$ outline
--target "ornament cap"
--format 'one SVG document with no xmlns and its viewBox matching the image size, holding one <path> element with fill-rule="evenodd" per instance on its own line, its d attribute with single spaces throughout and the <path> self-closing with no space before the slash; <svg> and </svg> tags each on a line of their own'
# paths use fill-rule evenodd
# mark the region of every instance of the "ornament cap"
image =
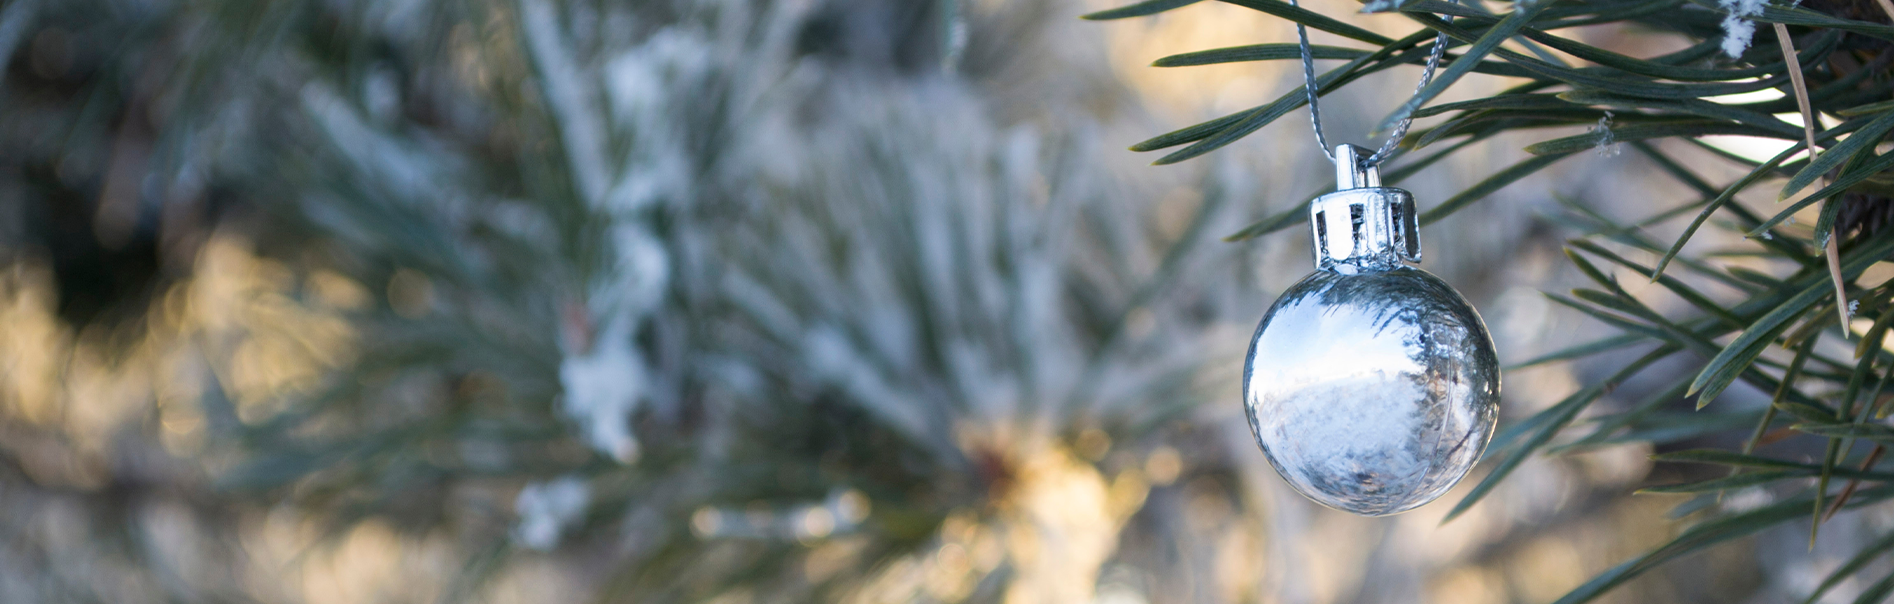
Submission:
<svg viewBox="0 0 1894 604">
<path fill-rule="evenodd" d="M 1363 164 L 1365 149 L 1349 144 L 1339 144 L 1335 150 L 1337 191 L 1320 197 L 1311 204 L 1310 219 L 1315 263 L 1318 268 L 1344 274 L 1390 270 L 1406 263 L 1418 263 L 1421 259 L 1416 206 L 1411 194 L 1401 189 L 1381 186 L 1378 167 Z"/>
</svg>

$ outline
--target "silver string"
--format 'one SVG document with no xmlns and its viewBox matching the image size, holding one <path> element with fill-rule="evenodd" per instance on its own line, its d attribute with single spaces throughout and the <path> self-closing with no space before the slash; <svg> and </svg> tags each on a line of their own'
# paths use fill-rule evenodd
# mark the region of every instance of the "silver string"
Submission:
<svg viewBox="0 0 1894 604">
<path fill-rule="evenodd" d="M 1326 141 L 1319 112 L 1317 79 L 1314 72 L 1312 51 L 1305 26 L 1297 22 L 1296 27 L 1298 35 L 1307 98 L 1313 128 L 1318 146 L 1331 161 L 1335 159 L 1334 153 Z M 1362 168 L 1374 167 L 1388 158 L 1410 127 L 1412 120 L 1411 115 L 1398 121 L 1389 137 L 1374 154 L 1362 160 Z M 1424 71 L 1415 89 L 1415 96 L 1429 84 L 1443 55 L 1449 39 L 1445 32 L 1439 32 L 1425 65 Z M 1290 5 L 1299 7 L 1298 0 L 1289 0 Z"/>
</svg>

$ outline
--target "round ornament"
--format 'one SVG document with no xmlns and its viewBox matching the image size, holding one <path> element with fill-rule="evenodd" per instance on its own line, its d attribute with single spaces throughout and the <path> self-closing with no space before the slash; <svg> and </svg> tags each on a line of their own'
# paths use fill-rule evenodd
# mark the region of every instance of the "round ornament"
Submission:
<svg viewBox="0 0 1894 604">
<path fill-rule="evenodd" d="M 1442 496 L 1469 471 L 1482 453 L 1493 431 L 1500 397 L 1500 375 L 1491 337 L 1473 306 L 1441 279 L 1404 263 L 1420 261 L 1414 201 L 1406 191 L 1380 186 L 1377 169 L 1358 162 L 1359 148 L 1344 144 L 1336 147 L 1338 191 L 1320 198 L 1310 207 L 1317 270 L 1284 293 L 1265 314 L 1252 341 L 1244 372 L 1245 407 L 1255 438 L 1278 473 L 1299 492 L 1323 505 L 1369 517 L 1408 511 Z"/>
</svg>

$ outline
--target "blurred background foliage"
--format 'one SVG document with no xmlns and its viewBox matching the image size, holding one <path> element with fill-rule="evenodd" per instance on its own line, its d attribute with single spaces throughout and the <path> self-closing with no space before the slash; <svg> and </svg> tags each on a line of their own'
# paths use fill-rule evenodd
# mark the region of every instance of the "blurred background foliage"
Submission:
<svg viewBox="0 0 1894 604">
<path fill-rule="evenodd" d="M 1163 129 L 1298 95 L 1299 73 L 1280 51 L 1294 33 L 1274 0 L 1204 2 L 1144 19 L 1095 24 L 1076 17 L 1116 7 L 1093 1 L 927 0 L 8 0 L 0 11 L 0 602 L 914 602 L 1549 602 L 1651 548 L 1740 516 L 1730 541 L 1648 571 L 1602 595 L 1605 601 L 1772 602 L 1807 597 L 1838 567 L 1831 602 L 1885 593 L 1888 562 L 1852 556 L 1887 549 L 1886 491 L 1869 481 L 1809 547 L 1807 492 L 1821 475 L 1876 480 L 1879 475 L 1823 443 L 1879 435 L 1811 414 L 1889 365 L 1879 351 L 1856 358 L 1832 321 L 1811 203 L 1770 237 L 1744 238 L 1775 200 L 1717 194 L 1707 181 L 1788 179 L 1801 129 L 1763 41 L 1738 59 L 1718 59 L 1720 9 L 1654 1 L 1526 5 L 1405 3 L 1423 25 L 1464 28 L 1448 63 L 1472 74 L 1441 88 L 1409 147 L 1440 142 L 1454 152 L 1391 166 L 1429 209 L 1428 267 L 1470 294 L 1493 328 L 1508 370 L 1502 447 L 1446 501 L 1393 519 L 1362 519 L 1317 507 L 1283 487 L 1255 449 L 1236 403 L 1243 346 L 1268 301 L 1310 269 L 1299 236 L 1249 237 L 1291 222 L 1331 175 L 1299 118 L 1173 168 L 1151 168 L 1123 148 Z M 1356 15 L 1357 3 L 1316 1 L 1323 58 L 1352 60 L 1348 87 L 1330 93 L 1330 132 L 1366 133 L 1408 92 L 1424 34 L 1398 15 Z M 1717 101 L 1748 113 L 1567 95 L 1571 78 L 1653 85 L 1599 69 L 1653 69 L 1582 49 L 1680 57 L 1659 67 L 1770 96 Z M 1719 365 L 1749 370 L 1702 413 L 1674 382 L 1696 376 L 1776 295 L 1813 309 L 1788 348 Z M 1765 414 L 1771 444 L 1756 451 L 1776 466 L 1687 501 L 1633 489 L 1729 475 L 1649 460 L 1653 452 L 1739 447 Z M 1873 205 L 1855 204 L 1848 258 L 1860 317 L 1884 316 Z M 1819 102 L 1837 121 L 1825 143 L 1881 118 L 1885 66 Z M 1846 78 L 1817 64 L 1887 29 L 1799 22 L 1812 83 Z M 1504 22 L 1487 11 L 1524 10 L 1574 29 L 1564 47 L 1529 26 L 1483 61 L 1464 48 Z M 1645 276 L 1703 207 L 1720 208 L 1668 271 L 1706 293 L 1680 299 Z M 1780 415 L 1766 386 L 1789 366 L 1806 376 Z M 1261 42 L 1278 46 L 1161 62 L 1193 69 L 1146 68 L 1162 56 Z M 1541 51 L 1572 67 L 1531 71 L 1512 66 Z"/>
</svg>

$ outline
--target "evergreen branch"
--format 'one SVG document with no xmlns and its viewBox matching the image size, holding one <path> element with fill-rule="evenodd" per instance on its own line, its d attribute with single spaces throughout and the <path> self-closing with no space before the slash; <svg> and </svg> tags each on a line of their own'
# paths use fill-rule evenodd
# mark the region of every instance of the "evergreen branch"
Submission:
<svg viewBox="0 0 1894 604">
<path fill-rule="evenodd" d="M 1708 218 L 1733 200 L 1736 194 L 1773 173 L 1775 169 L 1802 148 L 1798 145 L 1785 150 L 1753 169 L 1746 175 L 1724 189 L 1716 198 L 1712 199 L 1684 230 L 1670 248 L 1655 265 L 1654 274 L 1662 275 L 1669 263 L 1679 255 L 1683 247 L 1695 234 Z"/>
<path fill-rule="evenodd" d="M 1572 442 L 1546 449 L 1546 455 L 1558 455 L 1570 452 L 1587 450 L 1621 443 L 1638 442 L 1657 442 L 1688 438 L 1704 430 L 1721 430 L 1721 422 L 1703 421 L 1694 414 L 1686 417 L 1679 429 L 1661 429 L 1638 432 L 1637 427 L 1661 408 L 1681 398 L 1688 385 L 1688 378 L 1675 380 L 1672 386 L 1655 391 L 1624 412 L 1597 418 L 1597 425 L 1591 433 Z M 1621 430 L 1629 430 L 1626 434 L 1613 438 Z"/>
<path fill-rule="evenodd" d="M 1526 111 L 1556 111 L 1578 109 L 1581 105 L 1564 99 L 1562 94 L 1501 94 L 1495 96 L 1450 103 L 1445 103 L 1422 108 L 1413 115 L 1416 119 L 1430 117 L 1456 111 L 1469 112 L 1476 110 L 1506 109 Z"/>
<path fill-rule="evenodd" d="M 1805 311 L 1817 301 L 1826 296 L 1826 284 L 1819 281 L 1809 284 L 1807 277 L 1797 281 L 1799 292 L 1756 320 L 1705 366 L 1692 386 L 1691 392 L 1702 398 L 1713 398 L 1729 385 L 1768 344 L 1787 327 L 1789 320 Z M 1894 236 L 1880 236 L 1853 251 L 1842 263 L 1844 275 L 1853 277 L 1894 250 Z M 1748 305 L 1759 302 L 1753 299 Z"/>
<path fill-rule="evenodd" d="M 1828 185 L 1790 204 L 1749 233 L 1753 236 L 1769 231 L 1810 205 L 1829 200 L 1886 171 L 1894 168 L 1894 153 L 1880 155 L 1856 165 L 1847 167 Z M 1826 239 L 1818 235 L 1817 239 Z"/>
<path fill-rule="evenodd" d="M 1779 199 L 1785 199 L 1804 188 L 1815 180 L 1839 167 L 1842 163 L 1862 153 L 1872 153 L 1875 145 L 1894 128 L 1894 112 L 1876 118 L 1854 131 L 1848 138 L 1816 155 L 1809 163 L 1794 175 L 1779 193 Z"/>
<path fill-rule="evenodd" d="M 1335 190 L 1335 184 L 1329 184 L 1315 194 L 1290 207 L 1250 225 L 1224 238 L 1225 242 L 1238 242 L 1278 231 L 1293 225 L 1305 219 L 1309 206 L 1314 200 Z M 1406 178 L 1419 172 L 1478 140 L 1478 137 L 1461 142 L 1423 158 L 1403 165 L 1385 174 L 1383 180 L 1384 185 L 1392 186 L 1400 183 Z"/>
<path fill-rule="evenodd" d="M 1511 38 L 1548 8 L 1556 4 L 1556 0 L 1541 0 L 1536 2 L 1515 6 L 1514 12 L 1509 14 L 1476 40 L 1471 41 L 1472 45 L 1442 71 L 1425 87 L 1418 91 L 1406 102 L 1381 122 L 1376 130 L 1383 131 L 1393 128 L 1394 124 L 1408 118 L 1423 105 L 1443 92 L 1472 70 L 1484 57 L 1498 49 L 1499 45 Z"/>
<path fill-rule="evenodd" d="M 1538 155 L 1562 155 L 1597 148 L 1601 141 L 1626 142 L 1677 137 L 1697 137 L 1719 135 L 1752 136 L 1766 138 L 1784 138 L 1777 131 L 1736 123 L 1690 119 L 1630 124 L 1612 127 L 1607 130 L 1608 134 L 1590 133 L 1548 140 L 1526 146 L 1526 151 Z"/>
<path fill-rule="evenodd" d="M 1726 477 L 1694 482 L 1643 488 L 1638 490 L 1637 494 L 1667 494 L 1717 492 L 1773 483 L 1778 481 L 1807 475 L 1807 473 L 1790 470 L 1773 470 L 1767 471 L 1734 474 Z M 1740 467 L 1732 470 L 1740 471 Z"/>
<path fill-rule="evenodd" d="M 1570 347 L 1549 353 L 1502 368 L 1506 371 L 1515 371 L 1554 362 L 1588 357 L 1603 353 L 1621 349 L 1636 344 L 1644 343 L 1645 339 L 1635 334 L 1623 334 Z"/>
<path fill-rule="evenodd" d="M 1730 69 L 1687 67 L 1664 59 L 1646 60 L 1628 56 L 1595 47 L 1533 29 L 1526 29 L 1521 33 L 1527 38 L 1579 58 L 1632 75 L 1679 81 L 1720 82 L 1763 76 L 1782 72 L 1785 61 Z M 1814 43 L 1796 55 L 1798 63 L 1804 65 L 1816 64 L 1836 49 L 1843 36 L 1840 31 L 1828 31 L 1819 36 Z M 1684 52 L 1695 55 L 1715 47 L 1703 46 L 1703 51 L 1696 48 Z"/>
<path fill-rule="evenodd" d="M 1167 165 L 1193 158 L 1230 144 L 1258 130 L 1286 114 L 1307 104 L 1306 85 L 1286 93 L 1268 105 L 1253 110 L 1242 119 L 1209 135 L 1185 148 L 1167 155 L 1154 162 L 1155 165 Z M 1316 83 L 1318 95 L 1327 93 L 1355 79 L 1399 62 L 1390 58 L 1402 44 L 1392 44 L 1319 76 Z M 1402 41 L 1406 45 L 1418 44 L 1422 36 L 1417 34 Z M 1135 145 L 1133 149 L 1154 148 L 1151 141 Z M 1371 64 L 1375 69 L 1363 69 Z"/>
<path fill-rule="evenodd" d="M 1645 554 L 1620 564 L 1582 585 L 1558 600 L 1553 604 L 1581 604 L 1592 600 L 1613 588 L 1667 561 L 1725 541 L 1753 534 L 1800 515 L 1800 508 L 1808 504 L 1812 498 L 1803 496 L 1776 503 L 1743 513 L 1719 517 L 1690 527 L 1673 540 Z M 1852 507 L 1885 500 L 1894 495 L 1894 486 L 1864 490 Z"/>
<path fill-rule="evenodd" d="M 1885 40 L 1894 40 L 1894 27 L 1885 25 L 1835 17 L 1798 6 L 1789 6 L 1764 3 L 1761 14 L 1747 18 L 1764 23 L 1805 26 L 1832 29 L 1865 35 Z M 1728 14 L 1727 8 L 1713 0 L 1689 0 L 1692 4 L 1722 14 Z"/>
<path fill-rule="evenodd" d="M 1626 365 L 1606 379 L 1580 390 L 1558 403 L 1535 415 L 1530 421 L 1535 426 L 1525 440 L 1515 447 L 1458 503 L 1443 518 L 1442 525 L 1464 513 L 1477 503 L 1529 456 L 1538 450 L 1576 417 L 1578 413 L 1622 382 L 1658 361 L 1679 351 L 1679 347 L 1673 344 L 1665 344 Z M 1500 439 L 1496 438 L 1492 446 L 1497 447 Z"/>
<path fill-rule="evenodd" d="M 1657 99 L 1634 97 L 1625 97 L 1594 89 L 1584 89 L 1559 94 L 1557 98 L 1581 105 L 1595 105 L 1633 109 L 1669 111 L 1733 123 L 1769 131 L 1773 138 L 1791 138 L 1802 133 L 1800 129 L 1783 122 L 1772 115 L 1698 99 Z M 1812 141 L 1814 137 L 1812 130 L 1807 138 Z"/>
<path fill-rule="evenodd" d="M 1862 570 L 1865 566 L 1894 548 L 1894 532 L 1890 532 L 1867 545 L 1829 574 L 1804 601 L 1804 604 L 1813 604 L 1821 599 L 1823 595 L 1847 578 Z M 1862 593 L 1863 598 L 1868 597 L 1869 593 Z M 1881 583 L 1887 583 L 1884 578 Z"/>
<path fill-rule="evenodd" d="M 1173 67 L 1194 66 L 1242 62 L 1296 59 L 1300 58 L 1299 46 L 1295 44 L 1275 43 L 1230 47 L 1185 53 L 1163 57 L 1153 62 L 1152 67 Z M 1331 59 L 1354 60 L 1369 55 L 1371 51 L 1348 48 L 1320 45 L 1310 45 L 1311 56 L 1316 59 Z"/>
<path fill-rule="evenodd" d="M 1419 218 L 1420 224 L 1424 226 L 1445 218 L 1473 203 L 1482 199 L 1503 188 L 1537 172 L 1570 155 L 1572 152 L 1540 154 L 1521 161 L 1493 175 L 1421 214 Z"/>
</svg>

